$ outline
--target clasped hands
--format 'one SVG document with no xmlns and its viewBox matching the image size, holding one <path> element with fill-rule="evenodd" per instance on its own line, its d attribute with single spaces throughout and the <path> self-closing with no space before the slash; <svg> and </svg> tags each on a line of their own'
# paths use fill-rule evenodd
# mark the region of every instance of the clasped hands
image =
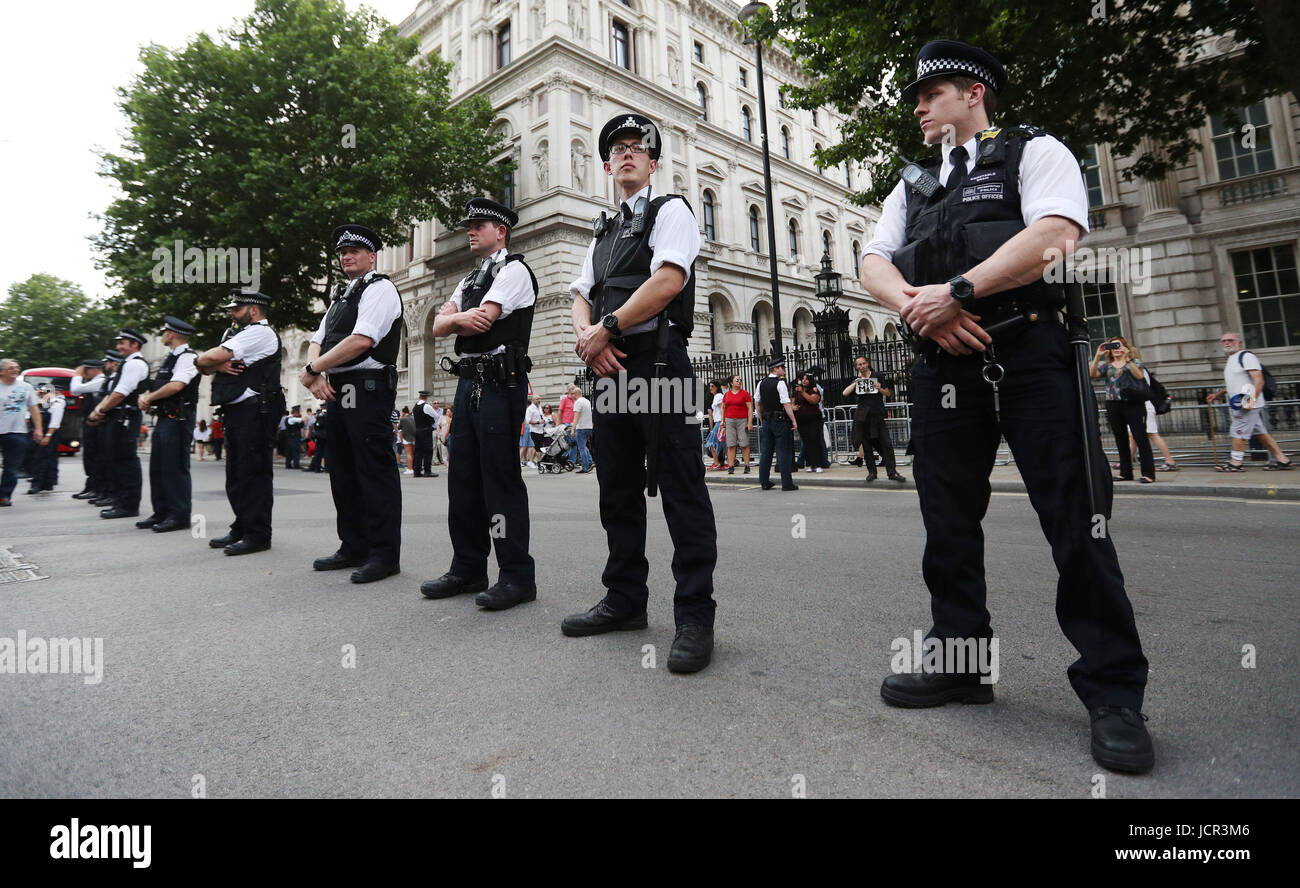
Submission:
<svg viewBox="0 0 1300 888">
<path fill-rule="evenodd" d="M 583 324 L 575 322 L 575 332 L 577 336 L 575 351 L 583 362 L 600 377 L 615 375 L 626 370 L 619 360 L 628 355 L 613 345 L 610 332 L 601 324 Z"/>
<path fill-rule="evenodd" d="M 901 290 L 910 299 L 900 308 L 899 315 L 917 335 L 929 338 L 951 355 L 966 355 L 983 350 L 993 341 L 988 333 L 977 324 L 979 317 L 961 308 L 958 302 L 952 297 L 949 284 L 937 284 L 919 287 L 905 286 Z"/>
</svg>

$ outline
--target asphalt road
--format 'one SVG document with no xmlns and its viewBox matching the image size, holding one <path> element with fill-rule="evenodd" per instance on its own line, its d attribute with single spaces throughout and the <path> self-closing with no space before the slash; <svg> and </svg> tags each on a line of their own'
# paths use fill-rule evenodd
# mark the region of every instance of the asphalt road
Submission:
<svg viewBox="0 0 1300 888">
<path fill-rule="evenodd" d="M 995 493 L 986 524 L 990 605 L 1001 649 L 995 704 L 912 711 L 888 708 L 878 696 L 894 639 L 928 628 L 928 598 L 920 578 L 921 530 L 915 490 L 816 488 L 812 482 L 792 494 L 739 486 L 711 487 L 719 528 L 717 652 L 709 670 L 677 677 L 665 669 L 672 632 L 670 549 L 660 507 L 652 504 L 650 629 L 575 640 L 560 635 L 559 621 L 599 600 L 604 541 L 594 513 L 595 476 L 529 477 L 540 600 L 502 613 L 479 612 L 468 597 L 426 602 L 416 589 L 450 563 L 444 479 L 404 479 L 403 574 L 379 583 L 355 587 L 344 572 L 314 573 L 309 563 L 337 547 L 326 476 L 278 470 L 274 548 L 266 554 L 231 559 L 183 533 L 153 535 L 68 498 L 81 479 L 77 463 L 65 459 L 60 493 L 35 499 L 21 494 L 0 515 L 0 543 L 49 579 L 0 584 L 0 638 L 103 638 L 103 681 L 88 685 L 81 675 L 0 674 L 0 797 L 188 797 L 197 784 L 211 797 L 628 796 L 807 796 L 1087 798 L 1100 771 L 1088 754 L 1087 716 L 1064 677 L 1074 653 L 1054 622 L 1054 566 L 1025 496 Z M 1142 778 L 1106 774 L 1107 797 L 1300 796 L 1300 745 L 1296 694 L 1300 503 L 1147 496 L 1119 498 L 1113 528 L 1152 671 L 1146 706 L 1157 751 L 1156 769 Z M 194 462 L 195 510 L 219 536 L 229 520 L 220 464 Z M 1256 668 L 1243 668 L 1243 645 L 1254 645 Z M 644 645 L 655 645 L 656 668 L 648 668 Z"/>
</svg>

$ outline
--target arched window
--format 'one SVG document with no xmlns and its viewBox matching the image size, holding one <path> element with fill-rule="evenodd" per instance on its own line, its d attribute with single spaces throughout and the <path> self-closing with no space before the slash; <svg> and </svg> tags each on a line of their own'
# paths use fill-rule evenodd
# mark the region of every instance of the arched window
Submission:
<svg viewBox="0 0 1300 888">
<path fill-rule="evenodd" d="M 705 190 L 702 196 L 703 217 L 705 238 L 710 241 L 716 241 L 715 208 L 715 204 L 714 197 L 711 191 Z"/>
<path fill-rule="evenodd" d="M 790 219 L 788 225 L 789 257 L 791 262 L 799 262 L 799 244 L 798 227 L 795 219 Z"/>
<path fill-rule="evenodd" d="M 791 158 L 790 139 L 790 134 L 787 127 L 782 126 L 781 131 L 781 148 L 783 157 L 788 160 Z"/>
<path fill-rule="evenodd" d="M 703 82 L 697 82 L 696 88 L 697 92 L 697 100 L 700 110 L 700 118 L 706 122 L 708 119 L 708 97 L 706 88 Z"/>
<path fill-rule="evenodd" d="M 748 106 L 742 106 L 742 135 L 746 141 L 752 141 L 752 116 Z"/>
<path fill-rule="evenodd" d="M 756 206 L 751 205 L 748 213 L 751 244 L 751 249 L 756 252 L 761 252 L 761 240 L 760 233 L 759 212 Z"/>
</svg>

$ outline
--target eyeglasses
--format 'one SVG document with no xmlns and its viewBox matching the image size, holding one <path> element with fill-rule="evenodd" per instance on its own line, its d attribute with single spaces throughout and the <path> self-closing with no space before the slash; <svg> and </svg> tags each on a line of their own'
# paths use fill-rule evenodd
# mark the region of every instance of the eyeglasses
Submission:
<svg viewBox="0 0 1300 888">
<path fill-rule="evenodd" d="M 610 154 L 611 158 L 619 157 L 625 154 L 640 155 L 647 153 L 648 149 L 646 145 L 642 143 L 633 143 L 629 144 L 618 144 L 610 146 Z"/>
</svg>

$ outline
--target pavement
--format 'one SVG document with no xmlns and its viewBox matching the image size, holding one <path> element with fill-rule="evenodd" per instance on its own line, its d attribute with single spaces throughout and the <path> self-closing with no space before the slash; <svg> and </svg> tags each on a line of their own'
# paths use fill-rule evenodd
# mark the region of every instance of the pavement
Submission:
<svg viewBox="0 0 1300 888">
<path fill-rule="evenodd" d="M 449 564 L 445 478 L 403 478 L 403 573 L 364 587 L 349 583 L 346 572 L 313 573 L 310 561 L 337 547 L 327 476 L 277 469 L 273 550 L 235 559 L 205 545 L 228 524 L 221 463 L 193 462 L 196 533 L 151 534 L 69 498 L 82 480 L 76 460 L 63 460 L 60 490 L 0 511 L 0 550 L 14 565 L 0 585 L 0 654 L 7 638 L 102 639 L 102 680 L 76 674 L 0 674 L 0 797 L 75 797 L 536 797 L 1092 797 L 1100 774 L 1108 798 L 1300 796 L 1298 603 L 1300 505 L 1286 498 L 1183 496 L 1184 477 L 1120 493 L 1111 526 L 1152 670 L 1145 707 L 1157 752 L 1155 771 L 1139 778 L 1103 772 L 1088 755 L 1088 718 L 1064 676 L 1076 655 L 1057 627 L 1053 609 L 1055 569 L 1026 496 L 1009 489 L 994 492 L 985 524 L 990 606 L 1000 647 L 1000 675 L 992 705 L 900 711 L 878 697 L 897 642 L 929 627 L 928 596 L 918 570 L 924 538 L 913 486 L 867 488 L 838 468 L 788 493 L 715 478 L 710 488 L 719 530 L 717 651 L 712 666 L 693 676 L 672 675 L 665 666 L 672 635 L 670 544 L 659 501 L 649 504 L 650 628 L 575 640 L 560 635 L 559 620 L 598 601 L 605 543 L 595 515 L 596 477 L 527 475 L 540 599 L 506 612 L 480 612 L 468 598 L 425 601 L 417 587 Z"/>
</svg>

